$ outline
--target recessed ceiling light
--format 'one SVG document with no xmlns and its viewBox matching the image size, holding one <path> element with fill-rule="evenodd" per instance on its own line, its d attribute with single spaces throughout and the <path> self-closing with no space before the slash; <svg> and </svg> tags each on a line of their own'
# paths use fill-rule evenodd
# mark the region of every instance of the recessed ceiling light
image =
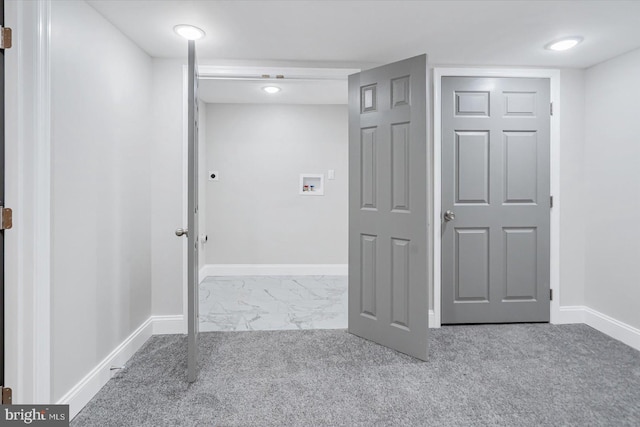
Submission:
<svg viewBox="0 0 640 427">
<path fill-rule="evenodd" d="M 174 32 L 183 37 L 189 40 L 197 40 L 202 38 L 205 36 L 205 32 L 201 29 L 197 27 L 191 25 L 185 24 L 181 24 L 174 27 Z"/>
<path fill-rule="evenodd" d="M 267 87 L 263 87 L 262 90 L 270 94 L 274 94 L 280 91 L 281 89 L 281 88 L 274 86 L 265 86 Z"/>
<path fill-rule="evenodd" d="M 581 37 L 571 37 L 558 40 L 547 44 L 546 49 L 556 51 L 562 51 L 570 49 L 574 47 L 580 43 L 584 39 Z"/>
</svg>

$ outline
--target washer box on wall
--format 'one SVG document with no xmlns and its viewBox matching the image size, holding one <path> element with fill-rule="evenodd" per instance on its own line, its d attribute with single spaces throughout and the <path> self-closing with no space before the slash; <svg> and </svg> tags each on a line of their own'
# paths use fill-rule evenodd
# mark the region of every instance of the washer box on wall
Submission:
<svg viewBox="0 0 640 427">
<path fill-rule="evenodd" d="M 299 195 L 318 196 L 324 195 L 324 174 L 310 174 L 304 173 L 300 174 L 299 191 Z"/>
</svg>

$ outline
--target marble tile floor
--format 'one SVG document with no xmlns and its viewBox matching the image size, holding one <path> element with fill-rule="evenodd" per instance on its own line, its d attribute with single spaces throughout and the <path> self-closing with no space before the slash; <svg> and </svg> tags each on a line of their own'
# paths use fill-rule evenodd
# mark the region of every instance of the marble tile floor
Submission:
<svg viewBox="0 0 640 427">
<path fill-rule="evenodd" d="M 348 276 L 219 276 L 207 278 L 200 283 L 200 332 L 219 331 L 278 330 L 315 329 L 347 329 L 348 303 Z"/>
</svg>

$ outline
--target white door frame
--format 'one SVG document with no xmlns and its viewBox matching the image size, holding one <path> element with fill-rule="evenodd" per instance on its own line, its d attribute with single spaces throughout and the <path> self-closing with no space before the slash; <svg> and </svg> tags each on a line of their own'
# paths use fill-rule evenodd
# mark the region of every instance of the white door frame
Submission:
<svg viewBox="0 0 640 427">
<path fill-rule="evenodd" d="M 441 91 L 441 79 L 446 76 L 465 77 L 508 77 L 531 78 L 550 78 L 550 98 L 553 105 L 553 114 L 550 118 L 550 193 L 553 197 L 554 205 L 550 212 L 550 286 L 553 293 L 553 299 L 550 303 L 550 323 L 558 323 L 560 319 L 560 287 L 559 256 L 560 192 L 560 71 L 552 69 L 513 69 L 465 68 L 434 68 L 433 72 L 434 80 L 434 152 L 433 175 L 434 180 L 433 221 L 434 251 L 433 269 L 434 297 L 434 314 L 432 327 L 441 327 L 441 243 L 441 222 L 440 218 L 441 208 L 442 181 L 441 172 L 441 122 L 442 118 L 441 107 L 442 96 Z"/>
<path fill-rule="evenodd" d="M 17 0 L 5 2 L 5 26 L 13 28 L 14 47 L 5 51 L 5 66 L 6 92 L 5 96 L 6 194 L 6 207 L 12 208 L 14 213 L 13 229 L 5 231 L 5 386 L 13 388 L 13 403 L 51 403 L 50 293 L 51 271 L 51 127 L 50 116 L 51 112 L 50 55 L 51 0 L 28 2 Z"/>
</svg>

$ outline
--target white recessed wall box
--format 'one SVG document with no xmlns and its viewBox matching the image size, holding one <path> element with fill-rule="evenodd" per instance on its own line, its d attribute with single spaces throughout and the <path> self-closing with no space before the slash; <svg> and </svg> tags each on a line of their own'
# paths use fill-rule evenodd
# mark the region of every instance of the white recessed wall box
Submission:
<svg viewBox="0 0 640 427">
<path fill-rule="evenodd" d="M 315 196 L 319 196 L 324 195 L 324 174 L 310 174 L 304 173 L 300 174 L 299 189 L 299 194 L 302 195 Z"/>
</svg>

